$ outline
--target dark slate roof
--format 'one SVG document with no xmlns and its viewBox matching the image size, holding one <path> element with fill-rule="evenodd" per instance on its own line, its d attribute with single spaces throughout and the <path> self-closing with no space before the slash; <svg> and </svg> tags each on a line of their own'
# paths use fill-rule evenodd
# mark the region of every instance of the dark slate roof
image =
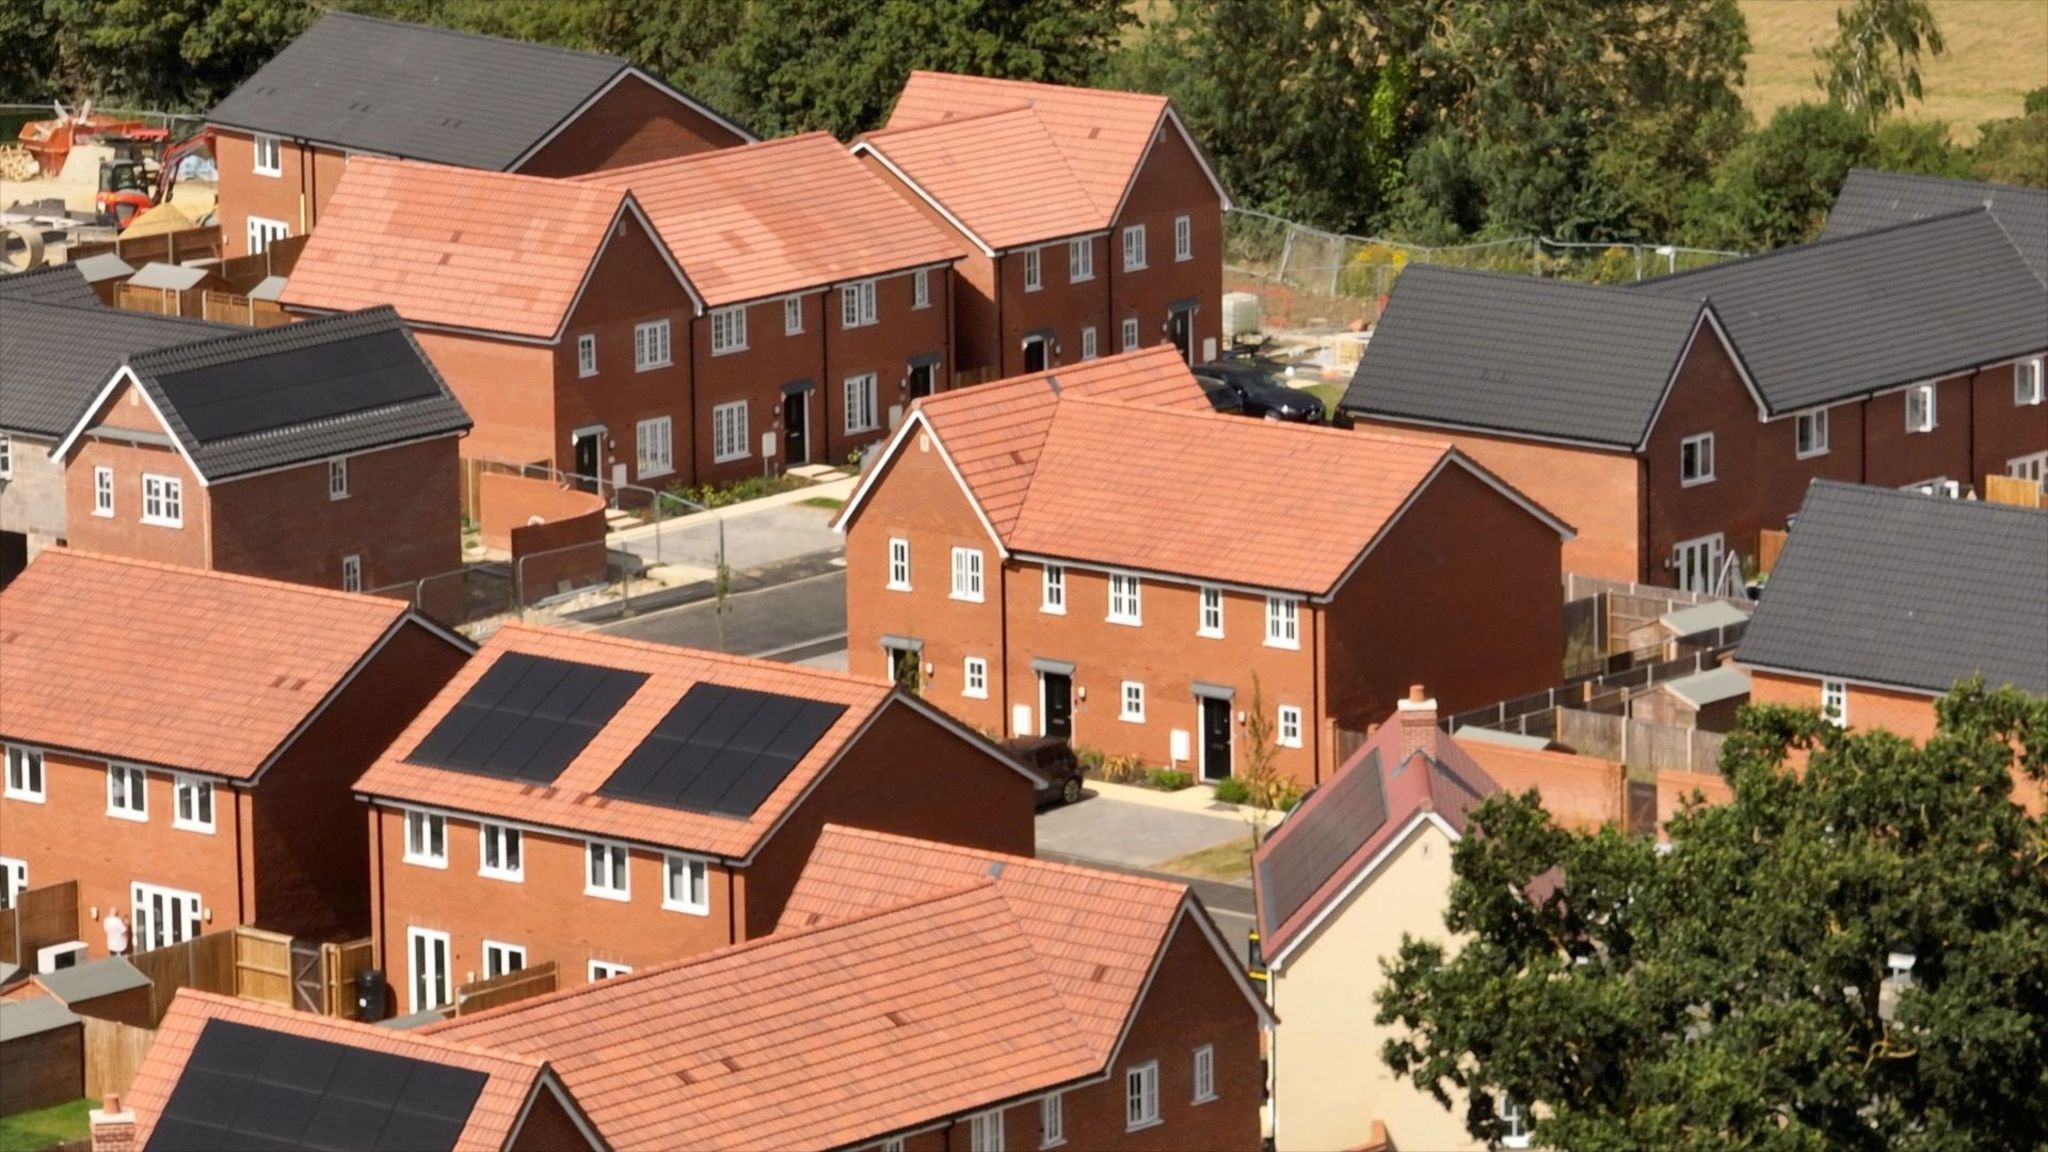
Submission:
<svg viewBox="0 0 2048 1152">
<path fill-rule="evenodd" d="M 1322 815 L 1257 861 L 1262 934 L 1270 934 L 1301 910 L 1332 875 L 1386 824 L 1389 813 L 1378 748 L 1372 750 L 1320 789 Z"/>
<path fill-rule="evenodd" d="M 1820 238 L 1835 239 L 1915 220 L 1981 207 L 1988 208 L 2035 272 L 2048 282 L 2048 189 L 1994 184 L 1931 176 L 1853 169 L 1844 183 Z"/>
<path fill-rule="evenodd" d="M 0 299 L 25 300 L 36 302 L 81 307 L 100 307 L 101 303 L 80 269 L 74 264 L 61 264 L 16 274 L 0 274 Z"/>
<path fill-rule="evenodd" d="M 507 170 L 631 64 L 617 57 L 329 11 L 214 108 L 208 118 L 217 124 L 393 156 L 489 170 Z M 692 99 L 691 104 L 745 136 L 745 130 Z"/>
<path fill-rule="evenodd" d="M 1401 275 L 1342 402 L 1342 409 L 1360 414 L 1551 437 L 1632 448 L 1643 439 L 1660 397 L 1697 323 L 1701 309 L 1697 302 L 1663 298 L 1617 288 L 1426 265 L 1410 265 Z"/>
<path fill-rule="evenodd" d="M 1631 290 L 1678 300 L 1709 301 L 1770 411 L 1781 414 L 1894 386 L 1941 377 L 2048 348 L 2048 288 L 2032 271 L 1996 220 L 1981 208 L 1773 252 L 1639 283 Z"/>
<path fill-rule="evenodd" d="M 10 295 L 3 287 L 29 277 L 0 280 L 0 429 L 58 439 L 68 432 L 125 356 L 246 330 L 231 326 L 105 307 L 87 290 L 88 303 L 72 306 Z"/>
<path fill-rule="evenodd" d="M 470 429 L 469 417 L 391 308 L 382 307 L 259 330 L 130 357 L 128 364 L 201 474 L 208 481 Z"/>
<path fill-rule="evenodd" d="M 2035 694 L 2048 693 L 2048 512 L 1832 482 L 1817 482 L 1811 487 L 1735 659 L 1750 666 L 1938 692 L 1980 671 L 1994 685 L 2008 683 Z"/>
</svg>

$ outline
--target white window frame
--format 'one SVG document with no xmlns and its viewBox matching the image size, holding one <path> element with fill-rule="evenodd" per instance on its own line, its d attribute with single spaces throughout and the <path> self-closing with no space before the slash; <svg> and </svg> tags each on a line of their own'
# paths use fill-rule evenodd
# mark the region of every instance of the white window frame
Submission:
<svg viewBox="0 0 2048 1152">
<path fill-rule="evenodd" d="M 1959 499 L 1961 494 L 1961 482 L 1943 477 L 1937 477 L 1924 481 L 1916 482 L 1903 486 L 1904 490 L 1913 491 L 1923 495 L 1934 496 L 1944 496 L 1951 499 Z"/>
<path fill-rule="evenodd" d="M 887 590 L 908 591 L 912 590 L 911 579 L 911 546 L 908 538 L 892 537 L 889 542 Z"/>
<path fill-rule="evenodd" d="M 2006 463 L 2007 475 L 2014 478 L 2034 480 L 2038 484 L 2048 480 L 2048 450 L 2010 459 Z"/>
<path fill-rule="evenodd" d="M 592 897 L 624 902 L 631 900 L 630 852 L 626 845 L 618 842 L 592 838 L 586 840 L 584 895 Z M 597 878 L 601 852 L 603 856 L 607 881 L 616 879 L 621 882 L 615 886 L 611 883 L 599 884 Z"/>
<path fill-rule="evenodd" d="M 636 324 L 634 331 L 635 357 L 635 372 L 642 372 L 654 370 L 672 365 L 672 335 L 670 319 L 664 318 Z M 741 324 L 741 346 L 744 347 L 744 318 Z"/>
<path fill-rule="evenodd" d="M 452 1002 L 452 980 L 451 975 L 452 945 L 449 933 L 416 927 L 407 927 L 408 1013 L 435 1010 Z"/>
<path fill-rule="evenodd" d="M 161 527 L 182 528 L 182 481 L 178 478 L 144 472 L 142 479 L 144 493 L 142 523 Z"/>
<path fill-rule="evenodd" d="M 659 416 L 636 422 L 635 432 L 636 462 L 636 475 L 641 479 L 671 475 L 674 470 L 673 445 L 673 419 L 669 416 Z"/>
<path fill-rule="evenodd" d="M 1176 262 L 1184 262 L 1193 259 L 1191 216 L 1181 215 L 1176 217 L 1174 223 L 1175 257 Z"/>
<path fill-rule="evenodd" d="M 969 1118 L 970 1132 L 970 1152 L 1005 1152 L 1003 1119 L 1004 1113 L 1001 1108 L 976 1114 Z"/>
<path fill-rule="evenodd" d="M 873 431 L 879 427 L 878 400 L 877 396 L 878 378 L 877 373 L 869 372 L 846 377 L 843 386 L 844 414 L 844 430 L 848 435 Z M 856 423 L 856 416 L 864 417 L 860 422 Z"/>
<path fill-rule="evenodd" d="M 987 672 L 987 662 L 985 658 L 977 657 L 965 657 L 963 664 L 962 696 L 970 698 L 981 699 L 988 699 Z"/>
<path fill-rule="evenodd" d="M 1053 1092 L 1042 1098 L 1040 1110 L 1041 1134 L 1041 1148 L 1052 1148 L 1065 1144 L 1063 1094 L 1059 1092 Z"/>
<path fill-rule="evenodd" d="M 2016 361 L 2014 365 L 2014 404 L 2020 407 L 2029 407 L 2043 404 L 2048 392 L 2048 371 L 2044 371 L 2044 362 L 2048 357 L 2037 356 Z"/>
<path fill-rule="evenodd" d="M 204 905 L 199 893 L 141 882 L 131 883 L 130 935 L 132 952 L 148 951 L 193 939 L 201 933 L 204 919 Z M 151 911 L 150 897 L 157 898 L 169 924 L 159 920 Z"/>
<path fill-rule="evenodd" d="M 913 310 L 922 310 L 930 307 L 930 282 L 928 269 L 919 269 L 912 272 Z"/>
<path fill-rule="evenodd" d="M 1141 724 L 1145 722 L 1145 687 L 1142 682 L 1123 680 L 1120 687 L 1120 699 L 1119 718 L 1122 721 Z"/>
<path fill-rule="evenodd" d="M 1141 337 L 1139 320 L 1135 317 L 1127 317 L 1121 323 L 1121 352 L 1128 352 L 1136 350 L 1139 346 Z"/>
<path fill-rule="evenodd" d="M 1502 1092 L 1495 1097 L 1495 1114 L 1504 1129 L 1500 1137 L 1500 1144 L 1503 1149 L 1528 1149 L 1531 1145 L 1531 1136 L 1528 1130 L 1526 1110 L 1514 1101 L 1510 1093 Z"/>
<path fill-rule="evenodd" d="M 1124 227 L 1122 235 L 1123 255 L 1123 268 L 1125 272 L 1140 271 L 1147 268 L 1146 229 L 1142 223 Z"/>
<path fill-rule="evenodd" d="M 842 317 L 842 329 L 852 329 L 874 325 L 877 321 L 876 280 L 870 279 L 844 284 L 841 289 Z"/>
<path fill-rule="evenodd" d="M 663 895 L 662 906 L 665 910 L 700 916 L 708 916 L 710 912 L 711 890 L 710 862 L 705 858 L 675 853 L 665 853 L 663 861 Z M 678 897 L 676 890 L 679 866 L 685 891 Z M 690 891 L 693 887 L 700 890 L 694 897 Z"/>
<path fill-rule="evenodd" d="M 1847 683 L 1843 680 L 1822 678 L 1820 685 L 1820 713 L 1826 721 L 1838 727 L 1847 728 L 1849 721 L 1849 700 Z"/>
<path fill-rule="evenodd" d="M 1300 649 L 1300 600 L 1293 597 L 1268 595 L 1266 599 L 1266 622 L 1264 646 L 1292 650 Z"/>
<path fill-rule="evenodd" d="M 263 133 L 255 133 L 252 137 L 252 170 L 254 174 L 269 177 L 282 177 L 282 143 L 279 136 Z"/>
<path fill-rule="evenodd" d="M 1048 564 L 1042 567 L 1041 592 L 1041 613 L 1063 615 L 1067 613 L 1066 598 L 1065 566 Z"/>
<path fill-rule="evenodd" d="M 13 474 L 12 459 L 12 441 L 9 433 L 0 430 L 0 479 L 11 479 Z"/>
<path fill-rule="evenodd" d="M 984 602 L 983 556 L 980 550 L 954 546 L 951 551 L 951 599 L 977 603 Z"/>
<path fill-rule="evenodd" d="M 363 592 L 362 561 L 360 554 L 347 554 L 341 558 L 341 591 L 355 593 Z"/>
<path fill-rule="evenodd" d="M 1095 326 L 1089 325 L 1081 328 L 1080 357 L 1083 361 L 1095 359 L 1099 356 L 1098 332 Z"/>
<path fill-rule="evenodd" d="M 1162 1123 L 1159 1105 L 1159 1066 L 1156 1060 L 1127 1067 L 1124 1076 L 1126 1095 L 1126 1131 L 1134 1131 Z"/>
<path fill-rule="evenodd" d="M 1225 634 L 1223 589 L 1210 585 L 1200 585 L 1198 589 L 1198 637 L 1223 639 Z"/>
<path fill-rule="evenodd" d="M 1024 292 L 1038 292 L 1043 285 L 1041 248 L 1033 247 L 1023 250 Z"/>
<path fill-rule="evenodd" d="M 1928 433 L 1938 428 L 1938 387 L 1933 383 L 1915 385 L 1905 390 L 1904 410 L 1905 418 L 1905 429 L 1908 434 Z M 1923 408 L 1916 421 L 1916 405 Z"/>
<path fill-rule="evenodd" d="M 713 309 L 711 313 L 711 355 L 715 357 L 744 351 L 748 348 L 747 315 L 746 305 L 736 305 Z"/>
<path fill-rule="evenodd" d="M 115 514 L 114 477 L 113 468 L 106 466 L 95 466 L 94 471 L 94 505 L 91 515 L 104 518 L 111 517 Z"/>
<path fill-rule="evenodd" d="M 595 984 L 601 980 L 612 979 L 631 974 L 634 970 L 631 966 L 615 962 L 592 959 L 587 964 L 587 981 Z"/>
<path fill-rule="evenodd" d="M 801 335 L 804 331 L 804 320 L 803 299 L 800 294 L 785 297 L 783 303 L 785 336 Z"/>
<path fill-rule="evenodd" d="M 1716 478 L 1715 445 L 1714 433 L 1709 432 L 1682 438 L 1680 446 L 1680 478 L 1682 487 L 1692 487 L 1713 482 Z"/>
<path fill-rule="evenodd" d="M 46 803 L 46 764 L 43 750 L 19 744 L 2 745 L 5 762 L 5 783 L 4 794 L 6 798 L 37 803 Z"/>
<path fill-rule="evenodd" d="M 1303 747 L 1303 710 L 1297 706 L 1282 705 L 1277 709 L 1276 744 L 1282 747 L 1299 748 Z"/>
<path fill-rule="evenodd" d="M 523 884 L 524 874 L 524 847 L 522 830 L 516 826 L 480 820 L 478 827 L 479 839 L 478 876 Z M 499 863 L 491 864 L 492 855 L 497 855 Z"/>
<path fill-rule="evenodd" d="M 348 463 L 347 456 L 331 458 L 328 462 L 328 495 L 331 502 L 350 497 Z"/>
<path fill-rule="evenodd" d="M 1142 626 L 1142 579 L 1135 574 L 1113 572 L 1108 575 L 1108 609 L 1106 617 L 1107 622 L 1133 626 Z"/>
<path fill-rule="evenodd" d="M 1094 280 L 1092 237 L 1068 241 L 1070 283 L 1079 283 Z"/>
<path fill-rule="evenodd" d="M 148 771 L 138 766 L 110 762 L 107 767 L 107 816 L 135 822 L 148 822 Z"/>
<path fill-rule="evenodd" d="M 1829 410 L 1824 408 L 1801 413 L 1794 418 L 1795 438 L 1795 454 L 1797 459 L 1808 459 L 1826 455 L 1830 452 L 1830 419 Z"/>
<path fill-rule="evenodd" d="M 217 827 L 215 784 L 210 778 L 175 772 L 172 777 L 174 790 L 173 826 L 178 829 L 213 834 Z"/>
<path fill-rule="evenodd" d="M 1214 1101 L 1217 1097 L 1214 1081 L 1214 1049 L 1212 1044 L 1203 1044 L 1194 1049 L 1192 1055 L 1192 1104 L 1198 1105 Z"/>
<path fill-rule="evenodd" d="M 598 374 L 598 365 L 596 335 L 588 333 L 578 335 L 577 344 L 578 372 L 580 378 L 588 378 Z"/>
<path fill-rule="evenodd" d="M 26 891 L 28 886 L 28 864 L 24 859 L 9 857 L 0 857 L 0 910 L 14 907 L 21 893 Z"/>
<path fill-rule="evenodd" d="M 742 400 L 715 405 L 712 410 L 713 456 L 715 463 L 723 463 L 747 458 L 750 454 L 748 402 Z"/>
<path fill-rule="evenodd" d="M 877 1147 L 878 1152 L 905 1152 L 905 1140 L 901 1137 L 894 1137 L 883 1140 Z"/>
<path fill-rule="evenodd" d="M 528 950 L 525 946 L 484 939 L 482 943 L 482 978 L 487 980 L 525 970 Z M 516 957 L 516 966 L 508 963 Z"/>
<path fill-rule="evenodd" d="M 289 222 L 252 215 L 246 218 L 245 233 L 247 255 L 259 254 L 266 250 L 272 242 L 291 236 Z"/>
<path fill-rule="evenodd" d="M 417 809 L 401 809 L 404 819 L 403 861 L 408 864 L 443 869 L 448 869 L 447 819 L 444 815 Z"/>
</svg>

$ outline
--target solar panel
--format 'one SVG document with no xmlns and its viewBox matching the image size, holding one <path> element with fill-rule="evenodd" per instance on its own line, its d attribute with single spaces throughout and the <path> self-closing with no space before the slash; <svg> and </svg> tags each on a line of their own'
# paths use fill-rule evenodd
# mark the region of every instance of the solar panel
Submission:
<svg viewBox="0 0 2048 1152">
<path fill-rule="evenodd" d="M 296 425 L 437 395 L 441 388 L 426 364 L 399 330 L 388 330 L 304 347 L 286 348 L 232 362 L 162 374 L 156 380 L 197 440 L 203 442 Z"/>
<path fill-rule="evenodd" d="M 847 709 L 844 705 L 746 689 L 700 684 L 692 687 L 598 790 L 601 795 L 666 806 L 743 817 L 750 816 Z"/>
<path fill-rule="evenodd" d="M 216 1152 L 223 1149 L 303 1148 L 341 1152 L 382 1149 L 437 1152 L 453 1149 L 488 1079 L 482 1072 L 219 1020 L 207 1021 L 152 1133 L 145 1152 Z"/>
<path fill-rule="evenodd" d="M 500 657 L 412 751 L 406 762 L 539 784 L 550 784 L 617 712 L 648 677 L 643 673 L 509 652 Z"/>
</svg>

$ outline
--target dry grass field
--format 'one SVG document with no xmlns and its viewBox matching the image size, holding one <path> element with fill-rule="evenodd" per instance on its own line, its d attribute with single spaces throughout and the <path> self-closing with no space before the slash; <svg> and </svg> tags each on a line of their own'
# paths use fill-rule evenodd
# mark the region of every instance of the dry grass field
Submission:
<svg viewBox="0 0 2048 1152">
<path fill-rule="evenodd" d="M 1955 140 L 1973 141 L 1983 120 L 2020 115 L 2025 91 L 2048 84 L 2048 0 L 1930 0 L 1948 50 L 1939 60 L 1923 60 L 1924 102 L 1909 103 L 1905 115 L 1912 120 L 1945 120 Z M 1741 0 L 1752 40 L 1745 100 L 1760 123 L 1780 104 L 1824 98 L 1812 79 L 1817 66 L 1811 50 L 1833 39 L 1838 0 Z"/>
</svg>

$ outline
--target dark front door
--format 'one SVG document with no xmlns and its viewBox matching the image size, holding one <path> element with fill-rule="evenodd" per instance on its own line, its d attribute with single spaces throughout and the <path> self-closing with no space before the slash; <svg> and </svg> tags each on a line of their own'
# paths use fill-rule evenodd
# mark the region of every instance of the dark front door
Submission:
<svg viewBox="0 0 2048 1152">
<path fill-rule="evenodd" d="M 1225 698 L 1200 697 L 1202 745 L 1201 778 L 1210 781 L 1225 779 L 1232 774 L 1232 741 L 1231 702 Z"/>
<path fill-rule="evenodd" d="M 1026 340 L 1023 347 L 1024 359 L 1023 372 L 1028 373 L 1043 371 L 1047 366 L 1047 342 L 1042 338 L 1034 337 Z"/>
<path fill-rule="evenodd" d="M 1043 734 L 1069 740 L 1072 730 L 1072 681 L 1069 675 L 1043 671 L 1041 678 Z"/>
<path fill-rule="evenodd" d="M 1193 313 L 1191 309 L 1182 309 L 1170 312 L 1170 333 L 1172 341 L 1183 353 L 1183 358 L 1190 364 L 1194 363 L 1193 353 L 1192 318 Z"/>
<path fill-rule="evenodd" d="M 573 442 L 573 471 L 575 485 L 585 491 L 598 491 L 600 463 L 599 459 L 601 432 L 582 432 L 575 434 Z"/>
<path fill-rule="evenodd" d="M 912 399 L 931 395 L 933 390 L 934 374 L 934 365 L 925 364 L 912 367 L 909 376 L 909 391 Z"/>
<path fill-rule="evenodd" d="M 786 466 L 808 464 L 807 445 L 807 423 L 808 393 L 800 392 L 784 396 L 784 437 Z"/>
</svg>

